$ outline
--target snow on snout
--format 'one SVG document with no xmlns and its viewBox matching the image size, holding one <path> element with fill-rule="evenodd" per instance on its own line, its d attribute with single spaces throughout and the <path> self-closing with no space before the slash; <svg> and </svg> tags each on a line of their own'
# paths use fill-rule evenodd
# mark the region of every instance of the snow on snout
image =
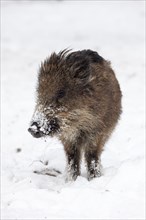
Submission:
<svg viewBox="0 0 146 220">
<path fill-rule="evenodd" d="M 50 126 L 46 117 L 44 113 L 37 110 L 36 110 L 33 115 L 32 119 L 30 123 L 30 129 L 35 133 L 40 131 L 44 134 L 49 134 L 49 133 L 51 130 L 51 126 Z"/>
</svg>

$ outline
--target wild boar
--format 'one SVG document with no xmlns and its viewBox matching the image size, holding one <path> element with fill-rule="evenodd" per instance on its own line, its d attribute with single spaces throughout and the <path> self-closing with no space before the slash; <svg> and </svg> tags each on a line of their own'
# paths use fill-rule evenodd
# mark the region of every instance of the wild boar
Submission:
<svg viewBox="0 0 146 220">
<path fill-rule="evenodd" d="M 36 106 L 28 131 L 35 137 L 38 138 L 46 136 L 57 136 L 61 141 L 64 147 L 67 158 L 67 180 L 75 180 L 80 173 L 81 154 L 84 153 L 87 169 L 87 176 L 88 180 L 101 176 L 101 170 L 100 157 L 106 142 L 111 134 L 117 123 L 121 113 L 121 92 L 119 84 L 111 67 L 110 62 L 101 57 L 97 52 L 90 50 L 86 50 L 71 52 L 67 50 L 63 50 L 57 54 L 54 53 L 41 64 L 38 75 L 37 95 Z"/>
</svg>

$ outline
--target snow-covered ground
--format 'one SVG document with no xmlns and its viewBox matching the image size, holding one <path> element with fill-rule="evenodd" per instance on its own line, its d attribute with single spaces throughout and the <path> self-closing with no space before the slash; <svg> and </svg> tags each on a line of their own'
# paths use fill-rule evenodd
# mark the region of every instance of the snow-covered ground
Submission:
<svg viewBox="0 0 146 220">
<path fill-rule="evenodd" d="M 145 145 L 145 128 L 144 103 L 145 95 L 144 24 L 144 1 L 71 1 L 67 2 L 61 1 L 30 1 L 2 1 L 1 6 L 2 14 L 1 41 L 2 39 L 1 80 L 2 123 L 1 130 L 1 172 L 2 214 L 1 219 L 79 219 L 130 219 L 145 219 L 144 207 L 145 203 Z M 105 58 L 111 60 L 123 93 L 123 113 L 118 126 L 105 148 L 102 158 L 104 173 L 103 177 L 87 182 L 84 162 L 82 168 L 82 175 L 73 183 L 64 183 L 65 156 L 62 145 L 55 139 L 39 140 L 32 137 L 27 131 L 35 104 L 35 91 L 38 67 L 41 61 L 53 51 L 59 51 L 69 46 L 75 50 L 89 48 L 97 51 Z M 40 171 L 47 168 L 56 169 L 63 172 L 56 177 L 34 173 L 34 171 Z"/>
</svg>

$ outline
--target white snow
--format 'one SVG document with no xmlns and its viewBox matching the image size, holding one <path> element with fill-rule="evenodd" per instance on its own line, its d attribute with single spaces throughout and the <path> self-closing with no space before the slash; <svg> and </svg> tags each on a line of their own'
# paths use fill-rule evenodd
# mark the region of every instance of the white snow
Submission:
<svg viewBox="0 0 146 220">
<path fill-rule="evenodd" d="M 2 210 L 1 219 L 90 219 L 145 219 L 145 141 L 145 117 L 144 113 L 145 81 L 144 32 L 144 1 L 65 1 L 2 1 L 2 21 L 1 34 L 2 45 L 1 49 L 2 55 L 1 61 L 2 105 L 1 174 Z M 84 164 L 82 164 L 82 175 L 74 182 L 66 183 L 64 173 L 66 162 L 62 145 L 58 140 L 49 138 L 45 141 L 41 139 L 35 139 L 27 131 L 35 104 L 35 92 L 37 76 L 37 71 L 42 60 L 55 50 L 57 52 L 67 47 L 77 50 L 88 48 L 98 51 L 100 55 L 111 61 L 122 89 L 123 95 L 123 113 L 117 128 L 105 148 L 102 158 L 102 162 L 104 175 L 89 182 Z M 44 170 L 55 172 L 56 177 L 45 174 Z M 59 170 L 62 174 L 58 173 L 54 170 Z"/>
</svg>

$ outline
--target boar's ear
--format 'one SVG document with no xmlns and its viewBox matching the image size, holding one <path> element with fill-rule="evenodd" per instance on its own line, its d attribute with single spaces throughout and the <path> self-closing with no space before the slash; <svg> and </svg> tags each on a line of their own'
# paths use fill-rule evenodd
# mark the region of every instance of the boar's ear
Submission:
<svg viewBox="0 0 146 220">
<path fill-rule="evenodd" d="M 73 59 L 67 60 L 69 61 L 68 64 L 70 68 L 70 74 L 72 78 L 76 79 L 77 82 L 82 83 L 87 81 L 90 75 L 90 69 L 89 60 L 85 59 L 86 58 L 81 58 L 81 56 L 78 60 L 78 57 L 74 57 Z"/>
<path fill-rule="evenodd" d="M 90 73 L 89 68 L 89 62 L 86 60 L 80 60 L 80 61 L 76 63 L 73 67 L 73 74 L 74 78 L 82 79 L 83 80 L 88 78 Z"/>
<path fill-rule="evenodd" d="M 77 79 L 83 82 L 85 81 L 87 84 L 87 81 L 92 73 L 91 69 L 92 69 L 91 65 L 90 64 L 94 63 L 98 64 L 97 63 L 101 64 L 103 63 L 103 59 L 97 52 L 87 49 L 89 50 L 85 50 L 73 52 L 69 54 L 66 58 L 66 60 L 67 64 L 71 71 L 70 71 L 72 76 Z"/>
</svg>

